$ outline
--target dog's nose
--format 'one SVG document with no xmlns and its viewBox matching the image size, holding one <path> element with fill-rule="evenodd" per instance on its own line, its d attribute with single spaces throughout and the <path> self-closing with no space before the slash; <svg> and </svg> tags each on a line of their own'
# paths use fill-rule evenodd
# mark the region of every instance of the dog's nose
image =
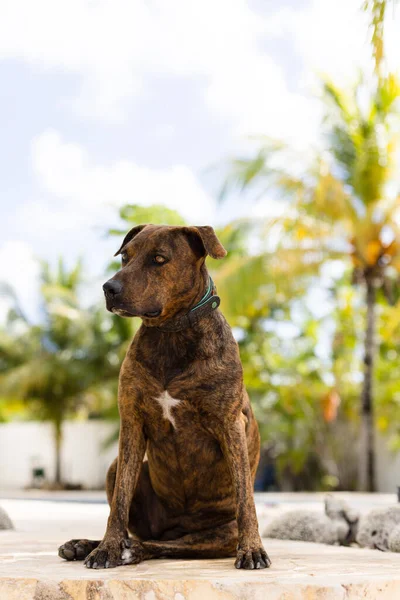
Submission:
<svg viewBox="0 0 400 600">
<path fill-rule="evenodd" d="M 113 280 L 111 279 L 106 282 L 103 286 L 103 288 L 105 295 L 109 297 L 113 297 L 119 294 L 122 290 L 122 284 L 117 280 Z"/>
</svg>

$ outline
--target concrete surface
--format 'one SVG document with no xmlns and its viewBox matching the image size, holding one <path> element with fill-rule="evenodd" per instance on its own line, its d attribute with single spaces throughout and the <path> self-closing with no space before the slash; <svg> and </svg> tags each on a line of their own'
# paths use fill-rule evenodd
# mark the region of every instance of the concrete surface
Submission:
<svg viewBox="0 0 400 600">
<path fill-rule="evenodd" d="M 104 532 L 108 509 L 107 505 L 99 502 L 95 504 L 46 500 L 42 498 L 34 500 L 0 500 L 0 504 L 14 521 L 17 530 L 0 532 L 0 600 L 215 600 L 311 600 L 400 599 L 400 555 L 352 548 L 342 548 L 295 542 L 265 540 L 265 546 L 273 562 L 271 569 L 256 572 L 238 571 L 233 568 L 233 559 L 194 561 L 170 560 L 156 560 L 144 562 L 139 565 L 107 570 L 88 570 L 79 562 L 69 563 L 57 558 L 57 546 L 68 539 L 76 537 L 100 538 Z M 293 495 L 275 496 L 275 503 L 265 502 L 265 495 L 257 495 L 257 506 L 262 527 L 271 516 L 296 504 L 313 505 L 320 510 L 320 498 L 308 495 Z M 350 497 L 365 507 L 393 503 L 394 497 L 356 495 Z"/>
<path fill-rule="evenodd" d="M 82 490 L 76 491 L 65 490 L 55 491 L 32 489 L 0 489 L 0 502 L 11 500 L 33 500 L 70 503 L 107 503 L 105 491 Z M 257 506 L 268 508 L 291 509 L 299 504 L 303 508 L 322 509 L 326 492 L 256 492 L 254 496 Z M 396 493 L 377 493 L 339 492 L 339 496 L 362 511 L 398 503 Z"/>
</svg>

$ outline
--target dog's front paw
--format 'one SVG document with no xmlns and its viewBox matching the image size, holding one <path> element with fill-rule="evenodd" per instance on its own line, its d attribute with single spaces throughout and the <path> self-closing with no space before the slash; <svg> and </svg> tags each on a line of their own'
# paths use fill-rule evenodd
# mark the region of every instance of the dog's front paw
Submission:
<svg viewBox="0 0 400 600">
<path fill-rule="evenodd" d="M 235 563 L 235 568 L 240 569 L 246 569 L 250 570 L 255 569 L 262 569 L 270 567 L 271 562 L 260 541 L 258 544 L 239 544 L 237 552 L 237 557 Z"/>
<path fill-rule="evenodd" d="M 121 539 L 113 539 L 111 540 L 103 540 L 96 549 L 91 552 L 84 561 L 84 565 L 88 568 L 101 569 L 108 568 L 112 568 L 123 564 L 121 556 Z"/>
</svg>

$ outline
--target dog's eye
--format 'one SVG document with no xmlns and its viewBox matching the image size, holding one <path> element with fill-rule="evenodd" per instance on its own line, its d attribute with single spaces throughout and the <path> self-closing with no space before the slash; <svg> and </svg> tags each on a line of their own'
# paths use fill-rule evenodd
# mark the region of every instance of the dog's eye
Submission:
<svg viewBox="0 0 400 600">
<path fill-rule="evenodd" d="M 126 263 L 128 259 L 128 256 L 126 252 L 123 252 L 121 255 L 121 259 L 122 263 Z"/>
<path fill-rule="evenodd" d="M 155 255 L 153 259 L 153 263 L 160 265 L 161 265 L 167 262 L 167 259 L 161 255 Z"/>
<path fill-rule="evenodd" d="M 375 531 L 372 531 L 371 536 L 376 536 L 377 532 L 377 530 L 373 530 Z"/>
</svg>

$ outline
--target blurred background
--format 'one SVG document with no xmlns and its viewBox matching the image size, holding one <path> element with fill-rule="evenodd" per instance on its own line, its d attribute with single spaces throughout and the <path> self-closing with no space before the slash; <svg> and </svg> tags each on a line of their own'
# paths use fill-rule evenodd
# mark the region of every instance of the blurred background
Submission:
<svg viewBox="0 0 400 600">
<path fill-rule="evenodd" d="M 270 491 L 329 490 L 395 491 L 400 481 L 400 223 L 399 124 L 400 8 L 394 0 L 202 0 L 70 0 L 4 1 L 0 5 L 0 119 L 2 135 L 0 169 L 0 488 L 102 489 L 106 470 L 117 453 L 118 421 L 116 397 L 119 366 L 140 320 L 125 320 L 106 312 L 100 285 L 120 266 L 111 259 L 126 231 L 138 223 L 213 225 L 229 254 L 223 262 L 207 261 L 222 301 L 221 306 L 239 343 L 247 387 L 258 418 L 263 445 L 256 489 Z"/>
</svg>

